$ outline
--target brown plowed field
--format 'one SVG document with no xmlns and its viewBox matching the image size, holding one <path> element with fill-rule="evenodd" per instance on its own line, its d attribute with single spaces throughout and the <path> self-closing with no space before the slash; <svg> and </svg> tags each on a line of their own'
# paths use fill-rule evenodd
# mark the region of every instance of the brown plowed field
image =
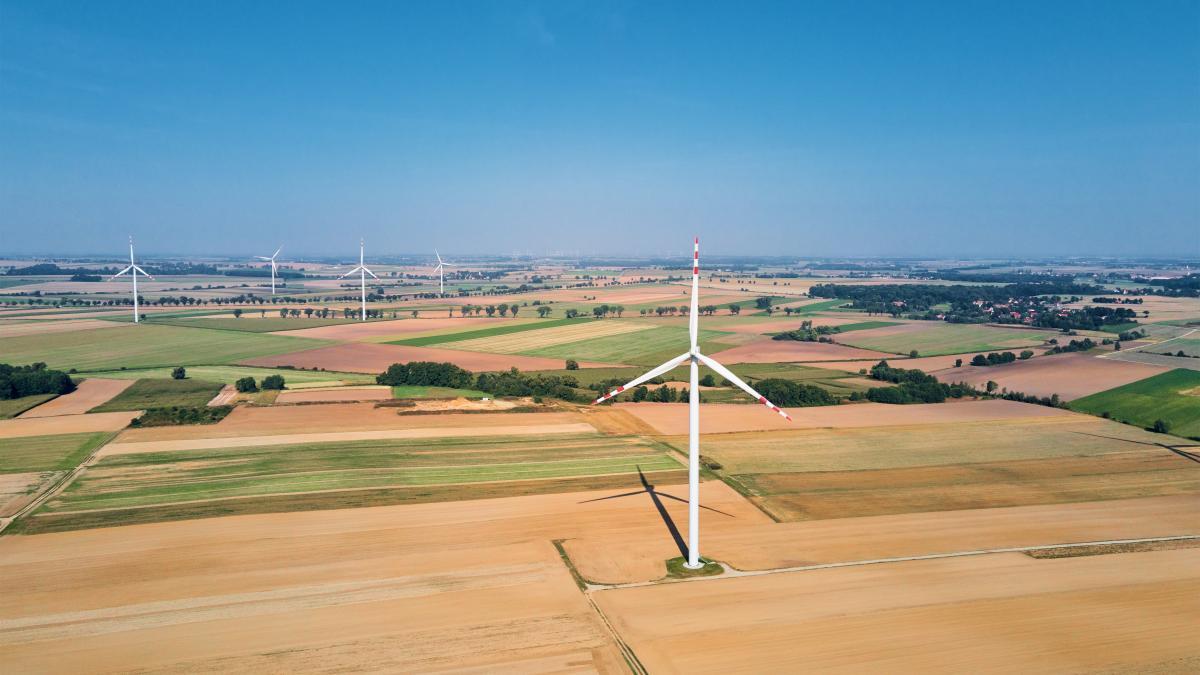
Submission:
<svg viewBox="0 0 1200 675">
<path fill-rule="evenodd" d="M 108 431 L 117 431 L 126 427 L 132 419 L 140 415 L 141 411 L 127 411 L 53 417 L 31 418 L 19 418 L 0 421 L 0 439 L 31 436 Z"/>
<path fill-rule="evenodd" d="M 993 367 L 976 367 L 968 366 L 933 372 L 942 382 L 965 382 L 982 389 L 989 380 L 1010 390 L 1041 396 L 1049 396 L 1056 393 L 1064 400 L 1070 400 L 1113 388 L 1167 371 L 1166 367 L 1101 358 L 1088 353 L 1068 353 L 1034 358 Z"/>
<path fill-rule="evenodd" d="M 854 359 L 883 359 L 890 355 L 879 352 L 829 343 L 805 342 L 765 338 L 750 343 L 722 351 L 715 355 L 723 364 L 728 365 L 740 363 L 765 363 L 839 361 Z"/>
<path fill-rule="evenodd" d="M 351 343 L 252 359 L 241 363 L 245 365 L 270 367 L 293 366 L 300 368 L 321 368 L 333 371 L 368 373 L 381 373 L 392 364 L 419 361 L 449 362 L 474 372 L 506 370 L 513 367 L 523 370 L 546 370 L 563 368 L 563 360 L 517 355 L 493 354 L 438 348 L 365 343 Z M 581 367 L 611 367 L 616 364 L 580 362 Z"/>
<path fill-rule="evenodd" d="M 134 379 L 122 380 L 95 378 L 88 378 L 79 384 L 76 391 L 55 398 L 20 415 L 20 419 L 82 414 L 112 399 L 134 383 Z"/>
<path fill-rule="evenodd" d="M 701 407 L 701 433 L 715 433 L 832 427 L 862 427 L 998 420 L 1026 418 L 1068 417 L 1077 415 L 1065 410 L 1001 400 L 981 400 L 934 404 L 892 405 L 875 403 L 786 409 L 793 418 L 791 422 L 753 405 L 705 403 Z M 679 403 L 617 403 L 616 407 L 637 417 L 664 435 L 682 435 L 687 433 L 687 404 Z"/>
<path fill-rule="evenodd" d="M 649 672 L 712 673 L 749 672 L 913 672 L 930 673 L 1193 672 L 1200 661 L 1200 643 L 1195 638 L 1196 617 L 1200 615 L 1200 549 L 1039 560 L 1018 554 L 923 561 L 708 581 L 599 592 L 595 600 Z"/>
<path fill-rule="evenodd" d="M 14 337 L 27 335 L 82 331 L 118 327 L 123 324 L 97 319 L 73 319 L 61 321 L 24 321 L 0 322 L 0 338 Z"/>
</svg>

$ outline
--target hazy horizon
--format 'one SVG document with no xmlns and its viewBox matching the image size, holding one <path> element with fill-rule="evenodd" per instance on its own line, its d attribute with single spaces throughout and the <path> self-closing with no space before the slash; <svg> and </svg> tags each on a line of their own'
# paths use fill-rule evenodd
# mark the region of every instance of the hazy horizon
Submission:
<svg viewBox="0 0 1200 675">
<path fill-rule="evenodd" d="M 359 236 L 376 255 L 411 255 L 435 249 L 460 255 L 562 252 L 598 256 L 655 256 L 684 251 L 693 233 L 717 256 L 1041 258 L 1067 256 L 1195 258 L 1200 245 L 1200 3 L 936 3 L 758 4 L 741 8 L 688 4 L 484 2 L 457 5 L 289 3 L 283 6 L 133 2 L 117 4 L 0 1 L 0 255 L 118 255 L 132 233 L 140 255 L 269 255 L 281 242 L 292 256 L 355 258 Z"/>
</svg>

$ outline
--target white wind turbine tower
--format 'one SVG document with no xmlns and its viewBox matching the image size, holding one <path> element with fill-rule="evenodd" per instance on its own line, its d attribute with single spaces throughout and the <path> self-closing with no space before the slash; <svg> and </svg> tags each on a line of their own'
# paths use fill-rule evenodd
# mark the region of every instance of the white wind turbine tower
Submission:
<svg viewBox="0 0 1200 675">
<path fill-rule="evenodd" d="M 698 569 L 702 566 L 699 555 L 699 387 L 698 365 L 702 363 L 742 389 L 761 403 L 790 421 L 790 416 L 777 406 L 773 404 L 717 361 L 701 353 L 698 348 L 698 283 L 699 279 L 698 238 L 694 242 L 694 258 L 689 319 L 690 350 L 683 354 L 651 370 L 597 399 L 594 403 L 601 403 L 632 387 L 664 374 L 685 363 L 690 363 L 689 412 L 689 523 L 688 560 L 684 565 L 690 569 Z"/>
<path fill-rule="evenodd" d="M 276 273 L 277 269 L 276 258 L 282 249 L 282 245 L 271 257 L 255 256 L 257 260 L 267 261 L 270 263 L 271 277 L 271 283 L 272 295 L 275 295 L 276 290 L 275 285 Z"/>
<path fill-rule="evenodd" d="M 444 296 L 444 277 L 443 268 L 446 266 L 454 266 L 453 264 L 445 262 L 440 258 L 440 254 L 435 248 L 435 256 L 437 257 L 438 263 L 435 269 L 439 275 L 439 294 Z"/>
<path fill-rule="evenodd" d="M 366 321 L 366 301 L 365 278 L 367 274 L 378 280 L 379 278 L 364 265 L 364 242 L 360 239 L 360 265 L 338 278 L 344 278 L 358 272 L 361 278 L 361 320 Z"/>
<path fill-rule="evenodd" d="M 135 324 L 140 322 L 137 285 L 137 276 L 140 274 L 148 278 L 153 279 L 154 278 L 134 263 L 133 237 L 129 236 L 130 254 L 130 265 L 111 277 L 110 281 L 127 273 L 129 273 L 132 279 L 133 304 L 134 320 Z"/>
</svg>

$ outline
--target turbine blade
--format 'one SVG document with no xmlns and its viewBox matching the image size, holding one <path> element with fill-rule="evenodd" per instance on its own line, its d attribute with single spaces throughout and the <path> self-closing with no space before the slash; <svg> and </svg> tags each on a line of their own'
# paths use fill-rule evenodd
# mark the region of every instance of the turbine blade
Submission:
<svg viewBox="0 0 1200 675">
<path fill-rule="evenodd" d="M 378 280 L 379 278 L 372 271 L 367 268 L 363 267 L 362 269 L 369 275 L 374 278 Z"/>
<path fill-rule="evenodd" d="M 271 258 L 260 256 L 254 256 L 256 259 L 264 261 L 269 261 L 272 259 Z"/>
<path fill-rule="evenodd" d="M 271 260 L 275 260 L 273 259 L 281 252 L 282 248 L 282 246 L 280 246 L 275 253 L 271 256 Z"/>
<path fill-rule="evenodd" d="M 358 272 L 360 268 L 359 267 L 355 267 L 355 268 L 340 276 L 339 278 L 344 278 Z"/>
<path fill-rule="evenodd" d="M 691 357 L 691 353 L 685 353 L 651 370 L 595 400 L 594 404 L 601 403 L 628 389 L 666 373 L 684 363 Z"/>
<path fill-rule="evenodd" d="M 779 407 L 775 405 L 751 387 L 721 364 L 711 358 L 701 354 L 697 354 L 700 361 L 713 370 L 734 384 L 766 406 L 790 421 L 791 417 Z"/>
<path fill-rule="evenodd" d="M 110 279 L 111 280 L 123 275 L 131 271 L 135 267 L 131 264 L 119 272 L 111 276 Z"/>
<path fill-rule="evenodd" d="M 140 273 L 144 276 L 153 279 L 152 275 L 146 272 L 141 268 L 135 265 L 131 267 L 133 267 L 136 273 Z"/>
</svg>

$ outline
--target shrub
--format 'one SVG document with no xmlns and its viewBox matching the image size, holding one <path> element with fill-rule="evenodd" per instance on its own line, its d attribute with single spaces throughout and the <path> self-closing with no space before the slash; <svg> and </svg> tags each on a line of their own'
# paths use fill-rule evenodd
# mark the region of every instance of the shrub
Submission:
<svg viewBox="0 0 1200 675">
<path fill-rule="evenodd" d="M 579 365 L 577 361 L 572 359 L 566 359 L 565 366 L 566 370 L 579 370 Z"/>
<path fill-rule="evenodd" d="M 1169 433 L 1171 428 L 1170 423 L 1162 419 L 1156 420 L 1151 428 L 1151 430 L 1157 433 Z"/>
<path fill-rule="evenodd" d="M 238 392 L 247 393 L 257 392 L 259 390 L 255 380 L 253 377 L 247 376 L 248 377 L 239 378 L 235 383 L 235 387 Z"/>
<path fill-rule="evenodd" d="M 754 386 L 760 393 L 776 405 L 790 407 L 801 407 L 835 405 L 837 401 L 828 391 L 812 385 L 803 384 L 780 378 L 768 378 L 756 382 Z"/>
<path fill-rule="evenodd" d="M 715 379 L 712 374 L 707 374 L 698 381 L 701 386 L 712 387 L 716 386 Z"/>
<path fill-rule="evenodd" d="M 1034 356 L 1034 352 L 1030 350 L 1023 350 L 1018 357 L 1022 360 L 1028 360 Z"/>
<path fill-rule="evenodd" d="M 285 388 L 285 380 L 281 375 L 273 374 L 263 378 L 261 386 L 263 390 L 281 390 Z"/>
<path fill-rule="evenodd" d="M 173 368 L 171 375 L 172 379 L 181 380 L 186 378 L 186 369 L 181 366 Z"/>
</svg>

